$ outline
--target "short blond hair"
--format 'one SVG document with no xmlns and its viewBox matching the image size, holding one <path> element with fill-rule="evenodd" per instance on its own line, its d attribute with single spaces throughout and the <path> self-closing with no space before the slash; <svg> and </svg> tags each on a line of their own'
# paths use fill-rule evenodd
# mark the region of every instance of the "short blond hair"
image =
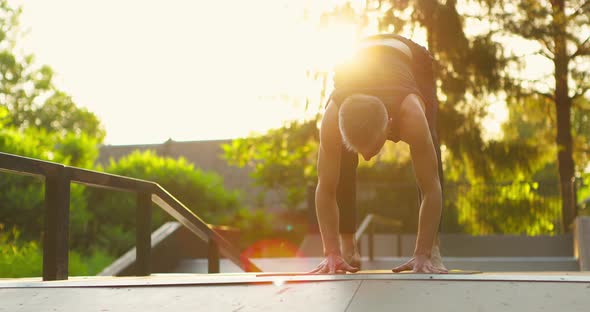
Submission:
<svg viewBox="0 0 590 312">
<path fill-rule="evenodd" d="M 358 152 L 358 148 L 373 143 L 377 139 L 379 134 L 385 132 L 387 128 L 388 118 L 388 113 L 384 103 L 378 97 L 364 94 L 352 94 L 344 99 L 339 110 L 339 127 L 345 147 L 351 151 Z"/>
</svg>

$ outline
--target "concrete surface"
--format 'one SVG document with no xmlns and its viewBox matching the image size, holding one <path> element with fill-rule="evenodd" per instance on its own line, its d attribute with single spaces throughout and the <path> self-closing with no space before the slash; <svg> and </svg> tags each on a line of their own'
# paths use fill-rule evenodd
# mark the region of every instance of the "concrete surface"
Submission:
<svg viewBox="0 0 590 312">
<path fill-rule="evenodd" d="M 448 311 L 587 311 L 590 304 L 590 273 L 568 273 L 557 272 L 530 274 L 521 273 L 454 275 L 398 274 L 360 274 L 275 277 L 261 277 L 251 273 L 195 275 L 168 275 L 145 277 L 104 277 L 72 278 L 68 281 L 44 282 L 37 279 L 0 280 L 0 311 L 22 312 L 31 311 L 241 311 L 431 311 L 443 312 Z"/>
</svg>

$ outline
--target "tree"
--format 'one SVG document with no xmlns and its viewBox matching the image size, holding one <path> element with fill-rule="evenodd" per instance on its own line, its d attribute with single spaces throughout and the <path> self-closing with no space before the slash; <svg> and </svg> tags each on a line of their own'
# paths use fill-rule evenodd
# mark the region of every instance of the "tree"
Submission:
<svg viewBox="0 0 590 312">
<path fill-rule="evenodd" d="M 486 112 L 488 95 L 497 93 L 506 83 L 508 79 L 502 70 L 507 63 L 501 44 L 492 40 L 494 34 L 491 30 L 476 36 L 468 37 L 463 30 L 463 21 L 456 8 L 456 1 L 448 1 L 442 4 L 437 1 L 368 1 L 377 4 L 376 11 L 380 12 L 385 8 L 385 13 L 379 17 L 380 30 L 397 33 L 406 33 L 419 28 L 426 29 L 429 48 L 436 58 L 435 75 L 438 79 L 442 101 L 439 122 L 439 131 L 441 139 L 458 167 L 468 167 L 455 174 L 454 179 L 488 179 L 493 178 L 498 168 L 506 168 L 506 172 L 519 168 L 527 167 L 521 163 L 536 158 L 537 151 L 535 147 L 514 142 L 487 142 L 483 139 L 481 121 Z M 275 144 L 271 147 L 268 142 L 275 142 L 271 137 L 279 133 L 284 137 L 288 137 L 289 131 L 298 129 L 288 126 L 280 130 L 274 130 L 266 136 L 261 136 L 257 139 L 251 139 L 249 150 L 239 147 L 240 143 L 234 143 L 231 153 L 242 159 L 242 164 L 253 159 L 257 160 L 257 182 L 269 177 L 258 174 L 277 161 L 262 162 L 267 155 L 275 157 L 288 152 L 290 156 L 301 155 L 307 160 L 306 164 L 312 164 L 310 155 L 290 152 L 282 149 L 285 145 Z M 322 23 L 328 24 L 334 19 L 343 18 L 358 24 L 360 28 L 365 27 L 374 16 L 371 7 L 364 11 L 356 11 L 347 3 L 322 15 Z M 266 185 L 270 187 L 278 181 L 271 178 Z M 514 154 L 529 155 L 528 160 L 523 157 L 510 157 Z M 504 158 L 494 158 L 489 155 L 508 156 L 509 162 Z M 256 149 L 255 141 L 265 147 Z"/>
<path fill-rule="evenodd" d="M 441 143 L 448 152 L 447 171 L 451 171 L 448 178 L 455 179 L 484 180 L 501 179 L 507 176 L 498 173 L 497 168 L 506 168 L 505 172 L 527 167 L 523 163 L 523 157 L 511 157 L 515 155 L 527 155 L 528 161 L 532 162 L 540 157 L 539 149 L 532 145 L 522 144 L 518 139 L 510 141 L 485 139 L 481 121 L 486 116 L 491 98 L 503 92 L 507 86 L 513 85 L 512 80 L 506 69 L 511 59 L 507 56 L 502 45 L 496 38 L 498 30 L 491 26 L 493 17 L 481 10 L 471 19 L 478 19 L 482 25 L 488 25 L 475 34 L 467 34 L 465 30 L 465 14 L 459 12 L 458 5 L 476 5 L 477 1 L 466 1 L 458 4 L 456 0 L 440 1 L 436 0 L 396 1 L 377 0 L 371 8 L 379 12 L 384 12 L 379 19 L 379 27 L 381 31 L 403 34 L 414 33 L 418 30 L 423 30 L 426 35 L 426 45 L 435 58 L 434 66 L 435 78 L 438 82 L 440 104 L 438 130 Z"/>
<path fill-rule="evenodd" d="M 530 162 L 529 169 L 551 167 L 546 156 L 549 151 L 557 154 L 558 172 L 562 197 L 562 228 L 568 230 L 575 215 L 575 190 L 573 180 L 576 170 L 575 164 L 578 163 L 578 174 L 587 166 L 588 134 L 587 130 L 588 110 L 585 95 L 589 85 L 587 59 L 590 49 L 590 39 L 587 35 L 590 5 L 584 1 L 522 1 L 515 3 L 507 1 L 463 1 L 459 4 L 465 12 L 466 4 L 479 7 L 477 13 L 463 14 L 458 19 L 453 8 L 458 1 L 417 0 L 413 2 L 413 18 L 426 28 L 429 47 L 440 57 L 440 47 L 460 51 L 465 49 L 464 39 L 447 40 L 452 37 L 461 37 L 457 25 L 466 18 L 486 20 L 490 32 L 482 38 L 490 40 L 499 48 L 501 42 L 508 42 L 504 37 L 516 35 L 529 41 L 529 45 L 537 43 L 539 48 L 536 54 L 544 56 L 553 64 L 554 70 L 551 77 L 536 77 L 537 81 L 517 78 L 518 69 L 524 67 L 525 55 L 507 53 L 507 49 L 502 49 L 505 56 L 502 62 L 511 67 L 496 67 L 493 61 L 488 69 L 496 68 L 501 78 L 500 93 L 506 93 L 509 106 L 536 102 L 537 106 L 525 111 L 525 116 L 541 112 L 553 129 L 542 133 L 552 133 L 557 148 L 552 149 L 546 144 L 539 144 L 539 140 L 527 140 L 526 136 L 505 136 L 502 141 L 507 142 L 510 146 L 494 143 L 500 150 L 513 150 L 515 142 L 526 149 L 516 153 L 526 157 L 492 159 L 466 163 L 479 163 L 478 170 L 472 173 L 490 172 L 488 163 L 497 167 L 498 161 L 517 159 L 517 167 L 527 168 L 522 160 Z M 441 139 L 450 149 L 455 159 L 457 149 L 447 140 L 456 138 L 460 144 L 459 149 L 469 146 L 481 156 L 491 154 L 485 144 L 479 144 L 476 135 L 466 137 L 458 135 L 447 136 L 443 127 Z M 406 23 L 392 11 L 384 16 L 384 25 L 396 25 L 398 29 Z M 444 106 L 441 115 L 444 124 L 447 117 L 456 118 L 461 123 L 449 123 L 445 126 L 464 124 L 465 120 L 456 114 L 449 114 L 449 107 Z M 445 77 L 444 68 L 451 68 L 462 76 L 466 72 L 459 67 L 443 65 L 440 74 L 443 81 L 441 89 L 445 90 Z M 408 6 L 408 1 L 387 1 L 396 9 L 402 9 Z M 464 60 L 469 68 L 469 54 L 454 53 L 459 57 L 448 58 L 460 61 Z M 448 86 L 461 86 L 460 80 L 451 79 Z M 516 176 L 534 172 L 515 170 Z M 487 48 L 483 45 L 474 51 L 485 52 Z M 476 160 L 472 155 L 466 155 L 463 160 Z M 554 103 L 555 111 L 543 109 Z M 487 74 L 479 77 L 484 79 L 495 76 Z M 452 44 L 438 44 L 447 41 Z M 480 63 L 486 69 L 485 61 Z M 515 76 L 507 80 L 507 75 Z M 546 86 L 553 83 L 553 87 Z"/>
<path fill-rule="evenodd" d="M 94 114 L 76 106 L 70 97 L 53 85 L 53 72 L 49 66 L 35 66 L 33 55 L 24 55 L 18 53 L 17 42 L 22 36 L 19 27 L 20 8 L 12 8 L 6 0 L 0 0 L 0 151 L 85 168 L 93 168 L 98 154 L 98 144 L 103 140 L 105 133 L 98 119 Z M 14 226 L 23 231 L 23 237 L 32 240 L 39 239 L 43 228 L 43 214 L 44 190 L 42 182 L 31 177 L 25 177 L 1 172 L 0 183 L 0 220 L 8 226 Z M 80 185 L 71 185 L 71 212 L 72 232 L 77 233 L 76 227 L 87 222 L 89 216 L 86 200 Z"/>
<path fill-rule="evenodd" d="M 266 134 L 233 140 L 232 142 L 223 146 L 225 159 L 232 165 L 240 167 L 249 166 L 253 168 L 252 176 L 256 184 L 267 189 L 279 189 L 284 191 L 285 197 L 284 201 L 288 208 L 294 208 L 304 200 L 306 193 L 306 186 L 313 182 L 316 175 L 315 166 L 319 133 L 317 126 L 317 119 L 303 122 L 294 121 L 281 128 L 270 130 Z"/>
<path fill-rule="evenodd" d="M 523 93 L 536 94 L 544 98 L 555 106 L 555 125 L 556 131 L 555 138 L 562 202 L 563 225 L 567 230 L 572 225 L 576 212 L 574 180 L 576 169 L 574 159 L 574 140 L 572 123 L 575 119 L 571 110 L 588 102 L 584 97 L 590 87 L 590 77 L 588 73 L 588 58 L 590 54 L 590 38 L 587 34 L 590 17 L 590 3 L 582 0 L 544 0 L 540 1 L 524 0 L 516 4 L 499 2 L 501 11 L 497 14 L 501 17 L 507 31 L 537 44 L 539 48 L 537 52 L 553 64 L 552 81 L 553 85 L 543 89 L 529 81 L 528 85 L 521 85 Z"/>
<path fill-rule="evenodd" d="M 438 123 L 440 138 L 446 150 L 446 156 L 444 165 L 447 182 L 468 182 L 479 185 L 466 193 L 457 194 L 463 198 L 452 202 L 453 195 L 444 204 L 449 207 L 457 207 L 451 213 L 460 217 L 461 209 L 465 212 L 479 209 L 481 185 L 489 184 L 499 192 L 497 200 L 485 204 L 502 210 L 485 226 L 490 233 L 500 231 L 535 234 L 560 230 L 561 226 L 549 226 L 553 220 L 553 197 L 547 214 L 540 219 L 534 219 L 535 212 L 524 208 L 518 211 L 509 207 L 525 207 L 542 203 L 546 194 L 553 196 L 552 192 L 547 193 L 544 188 L 525 186 L 531 179 L 551 177 L 555 171 L 548 154 L 556 151 L 542 142 L 552 130 L 546 124 L 532 120 L 544 120 L 548 116 L 544 110 L 535 113 L 535 118 L 525 120 L 519 117 L 528 115 L 540 98 L 528 96 L 525 91 L 531 93 L 535 88 L 524 91 L 516 74 L 522 63 L 522 55 L 512 55 L 505 42 L 506 31 L 502 28 L 501 19 L 493 10 L 495 2 L 471 0 L 461 1 L 449 0 L 385 1 L 369 1 L 365 11 L 356 11 L 349 4 L 334 9 L 332 13 L 350 16 L 356 14 L 359 25 L 366 25 L 377 15 L 379 19 L 380 31 L 392 32 L 406 35 L 423 31 L 426 35 L 426 44 L 435 57 L 435 72 L 441 104 Z M 257 169 L 268 169 L 279 160 L 275 158 L 288 150 L 282 150 L 288 144 L 276 144 L 270 150 L 266 142 L 272 141 L 271 135 L 251 142 L 249 151 L 240 150 L 244 163 L 255 158 Z M 511 119 L 504 128 L 504 136 L 495 139 L 485 138 L 482 121 L 488 112 L 491 100 L 506 99 L 509 106 Z M 573 114 L 575 132 L 580 134 L 588 128 L 583 121 L 589 118 L 588 113 Z M 522 220 L 505 227 L 499 225 L 511 213 Z M 282 137 L 287 137 L 289 126 L 279 130 L 273 130 L 274 135 L 283 131 Z M 476 33 L 469 27 L 475 20 L 479 20 L 479 29 Z M 302 168 L 289 167 L 289 182 L 292 172 L 304 172 Z M 492 184 L 514 180 L 514 185 L 510 184 L 497 186 Z M 465 226 L 478 220 L 472 218 L 464 218 Z M 580 159 L 588 158 L 580 149 L 576 157 Z M 270 180 L 278 181 L 280 170 L 274 170 L 276 174 Z M 255 142 L 265 147 L 258 153 Z M 272 157 L 273 161 L 265 162 L 267 156 Z M 530 138 L 531 132 L 541 136 Z M 475 6 L 477 10 L 466 10 L 471 6 Z M 477 226 L 471 226 L 472 231 L 478 231 Z M 258 175 L 259 180 L 270 176 Z M 584 136 L 578 136 L 578 141 L 583 141 Z"/>
<path fill-rule="evenodd" d="M 85 109 L 78 107 L 68 95 L 54 86 L 53 81 L 53 71 L 48 65 L 36 66 L 33 54 L 23 55 L 17 53 L 17 41 L 21 38 L 22 34 L 19 28 L 19 17 L 22 11 L 20 8 L 13 8 L 9 5 L 7 0 L 0 0 L 0 106 L 7 108 L 9 113 L 4 119 L 5 126 L 23 129 L 34 127 L 44 129 L 50 132 L 58 132 L 63 135 L 69 132 L 77 134 L 83 134 L 96 139 L 98 144 L 104 140 L 105 132 L 97 117 Z"/>
</svg>

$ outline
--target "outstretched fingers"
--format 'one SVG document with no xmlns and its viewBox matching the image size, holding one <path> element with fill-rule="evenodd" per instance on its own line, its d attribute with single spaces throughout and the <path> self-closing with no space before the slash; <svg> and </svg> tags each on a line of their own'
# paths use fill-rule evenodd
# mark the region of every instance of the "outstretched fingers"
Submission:
<svg viewBox="0 0 590 312">
<path fill-rule="evenodd" d="M 445 274 L 449 272 L 445 269 L 436 267 L 432 265 L 426 265 L 424 266 L 418 267 L 414 267 L 413 272 L 417 273 L 436 274 Z"/>
<path fill-rule="evenodd" d="M 349 272 L 356 273 L 360 269 L 349 264 L 340 257 L 334 257 L 330 256 L 322 261 L 316 268 L 306 274 L 337 274 L 335 273 L 344 274 Z"/>
<path fill-rule="evenodd" d="M 340 258 L 337 259 L 335 259 L 336 272 L 334 273 L 345 273 L 350 272 L 354 273 L 358 271 L 360 269 L 347 263 L 344 259 Z"/>
<path fill-rule="evenodd" d="M 433 272 L 437 274 L 448 274 L 448 270 L 444 269 L 436 268 L 437 267 L 433 268 Z"/>
<path fill-rule="evenodd" d="M 306 274 L 317 274 L 326 273 L 327 266 L 326 263 L 327 261 L 325 260 L 321 262 L 316 268 Z"/>
<path fill-rule="evenodd" d="M 397 273 L 408 270 L 412 270 L 413 268 L 412 262 L 410 261 L 407 262 L 392 269 L 392 272 Z"/>
<path fill-rule="evenodd" d="M 354 273 L 360 270 L 359 269 L 359 268 L 351 265 L 346 262 L 342 262 L 342 267 L 344 272 L 350 272 Z"/>
</svg>

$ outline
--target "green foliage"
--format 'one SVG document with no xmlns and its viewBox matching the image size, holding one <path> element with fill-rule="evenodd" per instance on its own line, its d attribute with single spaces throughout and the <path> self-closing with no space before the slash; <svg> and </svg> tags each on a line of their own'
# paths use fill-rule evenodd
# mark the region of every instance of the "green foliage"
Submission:
<svg viewBox="0 0 590 312">
<path fill-rule="evenodd" d="M 7 0 L 0 0 L 0 107 L 6 108 L 9 116 L 3 116 L 1 124 L 21 130 L 32 128 L 44 129 L 48 132 L 63 135 L 70 133 L 77 135 L 85 135 L 94 139 L 99 143 L 104 139 L 105 132 L 96 116 L 85 109 L 78 107 L 67 94 L 57 89 L 53 82 L 53 71 L 48 65 L 36 66 L 33 55 L 19 55 L 16 42 L 23 37 L 19 27 L 20 8 L 15 9 L 9 5 Z"/>
<path fill-rule="evenodd" d="M 208 173 L 195 168 L 183 158 L 177 159 L 161 157 L 150 151 L 142 152 L 136 151 L 122 158 L 117 162 L 112 161 L 104 170 L 109 173 L 152 181 L 161 185 L 206 222 L 216 224 L 225 217 L 233 215 L 239 207 L 238 194 L 224 189 L 222 178 L 214 173 Z M 113 254 L 121 254 L 132 246 L 135 241 L 136 198 L 133 194 L 90 188 L 86 188 L 89 205 L 88 209 L 92 214 L 84 233 L 79 239 L 74 239 L 73 244 L 79 248 L 91 245 L 96 245 L 107 250 Z M 152 225 L 154 229 L 172 219 L 158 207 L 154 206 L 153 210 Z"/>
<path fill-rule="evenodd" d="M 448 187 L 445 194 L 456 210 L 458 215 L 458 223 L 463 226 L 464 231 L 473 235 L 504 234 L 517 234 L 533 236 L 538 235 L 556 234 L 561 232 L 561 220 L 558 184 L 554 182 L 550 183 L 526 182 L 516 181 L 509 184 L 488 184 L 456 185 L 452 188 Z"/>
<path fill-rule="evenodd" d="M 584 169 L 590 167 L 590 98 L 580 97 L 574 101 L 574 105 L 576 108 L 572 113 L 572 130 L 574 138 L 574 158 L 577 169 L 578 168 L 577 172 L 584 172 Z"/>
<path fill-rule="evenodd" d="M 91 251 L 89 255 L 85 255 L 79 252 L 75 251 L 69 251 L 69 264 L 68 268 L 70 276 L 91 276 L 96 275 L 116 260 L 116 258 L 111 255 L 103 250 L 95 249 Z"/>
<path fill-rule="evenodd" d="M 242 249 L 246 248 L 262 238 L 272 237 L 274 233 L 273 225 L 276 222 L 275 217 L 269 214 L 264 210 L 260 209 L 256 210 L 245 208 L 239 208 L 235 214 L 223 216 L 220 220 L 220 224 L 229 225 L 240 230 L 239 248 Z"/>
<path fill-rule="evenodd" d="M 25 242 L 18 242 L 20 233 L 15 227 L 9 232 L 4 232 L 3 225 L 0 224 L 0 277 L 25 277 L 42 276 L 42 253 L 38 245 L 35 241 Z"/>
<path fill-rule="evenodd" d="M 58 135 L 52 147 L 52 153 L 53 155 L 52 160 L 66 165 L 89 169 L 93 168 L 99 153 L 98 146 L 99 140 L 84 133 L 77 134 L 72 132 L 68 132 L 64 135 Z"/>
<path fill-rule="evenodd" d="M 294 208 L 304 200 L 306 187 L 310 183 L 315 183 L 316 176 L 315 165 L 317 154 L 318 137 L 317 120 L 313 119 L 305 122 L 294 121 L 281 128 L 270 130 L 266 134 L 234 140 L 230 143 L 223 146 L 225 159 L 232 165 L 240 167 L 249 166 L 253 168 L 252 176 L 256 184 L 268 189 L 282 189 L 286 193 L 284 201 L 289 208 Z"/>
<path fill-rule="evenodd" d="M 487 5 L 488 11 L 483 8 L 467 18 L 487 21 L 487 28 L 475 33 L 465 29 L 466 17 L 460 15 L 457 1 L 376 1 L 386 13 L 379 19 L 380 30 L 401 33 L 422 27 L 426 32 L 428 47 L 434 53 L 436 77 L 439 81 L 441 104 L 439 116 L 439 134 L 445 149 L 444 167 L 448 190 L 445 213 L 457 218 L 456 228 L 466 229 L 472 233 L 479 231 L 490 233 L 554 233 L 558 230 L 555 207 L 560 201 L 554 192 L 523 185 L 520 181 L 551 180 L 557 177 L 557 168 L 552 157 L 556 152 L 554 144 L 542 144 L 551 141 L 555 135 L 554 112 L 546 110 L 548 98 L 527 95 L 511 72 L 520 60 L 509 54 L 498 38 L 498 25 L 502 23 L 501 18 L 514 7 L 507 6 L 505 11 L 497 12 L 494 1 L 470 1 L 471 5 Z M 299 194 L 285 199 L 288 206 L 293 207 L 302 201 L 303 186 L 315 179 L 312 175 L 306 176 L 306 172 L 314 173 L 315 151 L 300 154 L 298 148 L 313 142 L 317 150 L 316 140 L 290 140 L 302 131 L 290 124 L 280 129 L 275 129 L 264 135 L 238 140 L 225 148 L 228 162 L 241 166 L 253 166 L 255 182 L 269 189 L 280 187 L 287 189 L 287 194 Z M 413 192 L 405 192 L 401 197 L 385 190 L 377 185 L 411 180 L 393 161 L 383 166 L 361 166 L 359 175 L 369 184 L 373 183 L 374 197 L 365 203 L 360 202 L 361 209 L 369 210 L 403 202 L 409 205 Z M 490 140 L 483 137 L 482 119 L 486 116 L 491 96 L 507 95 L 510 114 L 501 139 Z M 537 5 L 533 0 L 516 3 L 517 8 L 530 10 L 530 19 L 523 24 L 515 23 L 515 27 L 532 38 L 551 42 L 552 38 L 535 35 L 535 29 L 547 21 L 549 5 Z M 582 170 L 588 162 L 588 110 L 573 113 L 574 133 L 576 137 L 575 158 L 584 161 L 577 166 Z M 322 22 L 329 22 L 329 18 L 339 15 L 349 21 L 361 21 L 358 25 L 366 25 L 366 21 L 347 4 L 325 15 Z M 485 213 L 486 221 L 476 215 L 479 209 L 483 213 L 482 193 L 494 191 L 496 198 L 486 197 L 486 203 L 494 213 Z M 452 193 L 453 183 L 463 183 L 468 180 L 474 186 L 461 190 L 460 195 Z M 382 183 L 381 172 L 387 172 L 399 179 Z M 511 221 L 502 225 L 496 223 L 506 219 L 521 220 L 521 225 Z M 585 98 L 581 95 L 577 100 L 578 106 L 585 107 Z M 519 181 L 508 185 L 498 186 L 497 181 Z M 554 28 L 546 27 L 539 31 L 549 35 Z M 579 26 L 585 9 L 576 18 Z M 586 79 L 579 72 L 576 77 Z M 527 15 L 514 16 L 527 19 Z M 580 54 L 587 54 L 586 50 L 580 50 Z M 481 189 L 485 183 L 488 189 Z"/>
<path fill-rule="evenodd" d="M 459 142 L 458 149 L 467 149 L 461 158 L 454 157 L 447 159 L 445 175 L 448 184 L 445 188 L 445 215 L 443 219 L 456 218 L 457 225 L 444 227 L 445 230 L 454 229 L 476 235 L 501 233 L 534 235 L 559 233 L 562 229 L 561 224 L 560 199 L 557 181 L 557 169 L 553 160 L 555 148 L 552 144 L 538 144 L 542 142 L 551 142 L 555 131 L 550 120 L 554 114 L 551 110 L 547 111 L 536 109 L 547 100 L 539 96 L 527 96 L 518 100 L 512 99 L 508 102 L 508 119 L 503 126 L 503 137 L 501 141 L 491 140 L 480 146 L 481 153 L 475 157 L 465 157 L 471 141 Z M 506 181 L 515 181 L 511 183 L 500 183 Z M 544 181 L 543 183 L 524 181 Z"/>
<path fill-rule="evenodd" d="M 97 145 L 103 140 L 105 133 L 97 117 L 85 109 L 77 107 L 69 96 L 55 87 L 53 83 L 53 70 L 48 66 L 36 66 L 33 55 L 22 55 L 17 52 L 17 42 L 22 36 L 19 27 L 20 8 L 16 9 L 11 7 L 6 0 L 0 0 L 0 151 L 13 154 L 85 168 L 92 168 L 98 155 Z M 23 231 L 23 238 L 28 241 L 39 240 L 43 231 L 44 213 L 44 186 L 42 180 L 0 172 L 0 220 Z M 71 185 L 70 219 L 71 223 L 70 230 L 75 243 L 81 233 L 86 232 L 93 214 L 87 209 L 87 202 L 83 187 L 76 185 Z M 80 249 L 87 254 L 91 252 L 87 245 Z M 28 246 L 27 252 L 34 247 Z"/>
<path fill-rule="evenodd" d="M 63 135 L 83 135 L 95 139 L 99 144 L 104 138 L 105 132 L 95 114 L 84 108 L 80 108 L 75 104 L 70 96 L 61 91 L 55 91 L 50 97 L 45 100 L 44 104 L 34 111 L 34 126 Z"/>
<path fill-rule="evenodd" d="M 136 151 L 116 161 L 112 161 L 105 171 L 109 173 L 153 181 L 158 183 L 205 220 L 209 222 L 215 222 L 217 218 L 233 213 L 238 208 L 238 194 L 224 189 L 223 180 L 218 174 L 203 171 L 192 164 L 182 157 L 177 159 L 157 156 L 154 152 L 148 151 L 142 152 Z"/>
<path fill-rule="evenodd" d="M 0 151 L 85 168 L 93 169 L 98 155 L 98 146 L 104 138 L 105 132 L 96 116 L 87 110 L 76 105 L 70 96 L 56 88 L 53 82 L 53 70 L 48 66 L 39 66 L 35 64 L 33 55 L 19 55 L 16 42 L 21 38 L 18 21 L 21 10 L 12 8 L 6 0 L 0 0 Z M 132 246 L 135 240 L 135 195 L 87 188 L 71 183 L 70 200 L 70 245 L 74 251 L 70 255 L 70 274 L 95 274 L 111 256 L 120 254 Z M 237 194 L 225 191 L 220 176 L 195 169 L 183 159 L 177 160 L 157 157 L 152 153 L 135 153 L 109 165 L 106 170 L 111 173 L 156 181 L 168 190 L 206 221 L 214 223 L 223 218 L 233 215 L 239 207 Z M 0 220 L 23 231 L 23 241 L 6 243 L 6 256 L 0 266 L 5 267 L 2 263 L 22 263 L 19 276 L 40 275 L 40 271 L 23 272 L 27 268 L 40 270 L 40 252 L 36 242 L 42 237 L 44 217 L 44 186 L 42 180 L 0 172 Z M 154 208 L 153 227 L 157 227 L 170 218 L 164 215 L 159 208 Z"/>
<path fill-rule="evenodd" d="M 559 177 L 560 182 L 571 181 L 580 170 L 585 170 L 586 166 L 575 165 L 580 156 L 576 151 L 576 142 L 585 147 L 584 136 L 576 133 L 578 129 L 572 122 L 579 122 L 581 114 L 587 116 L 587 112 L 576 112 L 576 102 L 585 97 L 590 85 L 587 66 L 590 55 L 588 44 L 587 26 L 590 21 L 590 7 L 585 0 L 557 0 L 553 1 L 543 0 L 525 0 L 514 3 L 500 0 L 497 4 L 489 4 L 492 8 L 500 6 L 502 12 L 497 14 L 499 22 L 506 33 L 527 40 L 529 45 L 535 47 L 535 53 L 544 57 L 553 67 L 550 75 L 540 77 L 538 83 L 535 78 L 523 79 L 525 83 L 517 84 L 516 89 L 523 90 L 509 95 L 519 97 L 522 93 L 535 94 L 546 98 L 555 106 L 557 118 L 552 121 L 554 127 L 557 131 L 553 141 L 556 147 Z M 562 197 L 562 210 L 568 226 L 572 223 L 575 212 L 575 201 L 569 200 L 577 198 L 574 190 L 569 183 L 561 183 Z M 587 161 L 587 157 L 583 154 L 582 161 Z M 507 7 L 509 12 L 504 12 Z"/>
<path fill-rule="evenodd" d="M 22 241 L 20 238 L 20 233 L 15 226 L 9 231 L 4 231 L 4 226 L 0 223 L 0 278 L 38 277 L 42 275 L 42 251 L 39 245 L 36 241 Z M 69 274 L 72 276 L 87 276 L 96 275 L 113 261 L 113 257 L 100 250 L 95 250 L 88 256 L 84 256 L 75 251 L 70 251 L 69 256 Z"/>
<path fill-rule="evenodd" d="M 470 12 L 470 19 L 479 19 L 481 24 L 487 20 L 488 24 L 477 33 L 467 31 L 465 24 L 467 17 L 460 15 L 457 1 L 417 1 L 412 3 L 405 1 L 378 1 L 387 9 L 380 21 L 381 31 L 391 30 L 400 33 L 409 29 L 423 28 L 426 32 L 428 47 L 435 58 L 435 75 L 440 84 L 441 103 L 438 127 L 441 143 L 446 147 L 447 155 L 445 169 L 452 171 L 444 176 L 453 180 L 492 180 L 500 181 L 509 180 L 519 176 L 530 176 L 535 169 L 543 166 L 546 152 L 535 142 L 522 141 L 522 137 L 512 137 L 506 140 L 489 141 L 484 139 L 481 121 L 486 115 L 489 102 L 489 95 L 504 91 L 513 92 L 506 87 L 514 85 L 513 77 L 507 73 L 508 65 L 512 59 L 507 53 L 496 35 L 498 31 L 492 25 L 498 22 L 498 17 L 485 10 L 482 6 L 472 1 L 468 4 L 482 9 Z M 410 9 L 413 14 L 403 14 Z"/>
<path fill-rule="evenodd" d="M 96 141 L 85 134 L 78 135 L 71 133 L 61 136 L 56 133 L 52 133 L 36 128 L 30 128 L 19 130 L 13 127 L 1 127 L 0 132 L 0 151 L 38 159 L 51 161 L 88 168 L 92 167 L 97 155 Z M 27 240 L 36 240 L 40 238 L 43 230 L 44 214 L 44 185 L 42 180 L 36 178 L 1 172 L 0 177 L 0 220 L 6 223 L 17 227 L 22 230 Z M 86 197 L 80 185 L 71 185 L 71 216 L 72 232 L 76 233 L 77 227 L 84 227 L 91 216 L 87 209 Z"/>
<path fill-rule="evenodd" d="M 577 183 L 578 190 L 577 194 L 578 198 L 577 202 L 578 204 L 578 214 L 583 215 L 590 216 L 590 173 L 588 173 L 578 179 L 578 185 Z"/>
<path fill-rule="evenodd" d="M 417 230 L 418 209 L 419 205 L 418 198 L 418 189 L 415 181 L 413 169 L 411 163 L 407 161 L 398 163 L 389 161 L 380 161 L 370 165 L 360 165 L 358 169 L 357 195 L 358 217 L 363 216 L 368 213 L 372 213 L 393 219 L 399 220 L 403 222 L 403 226 L 401 230 L 406 233 L 411 233 Z M 382 229 L 388 232 L 393 230 L 389 227 Z"/>
</svg>

